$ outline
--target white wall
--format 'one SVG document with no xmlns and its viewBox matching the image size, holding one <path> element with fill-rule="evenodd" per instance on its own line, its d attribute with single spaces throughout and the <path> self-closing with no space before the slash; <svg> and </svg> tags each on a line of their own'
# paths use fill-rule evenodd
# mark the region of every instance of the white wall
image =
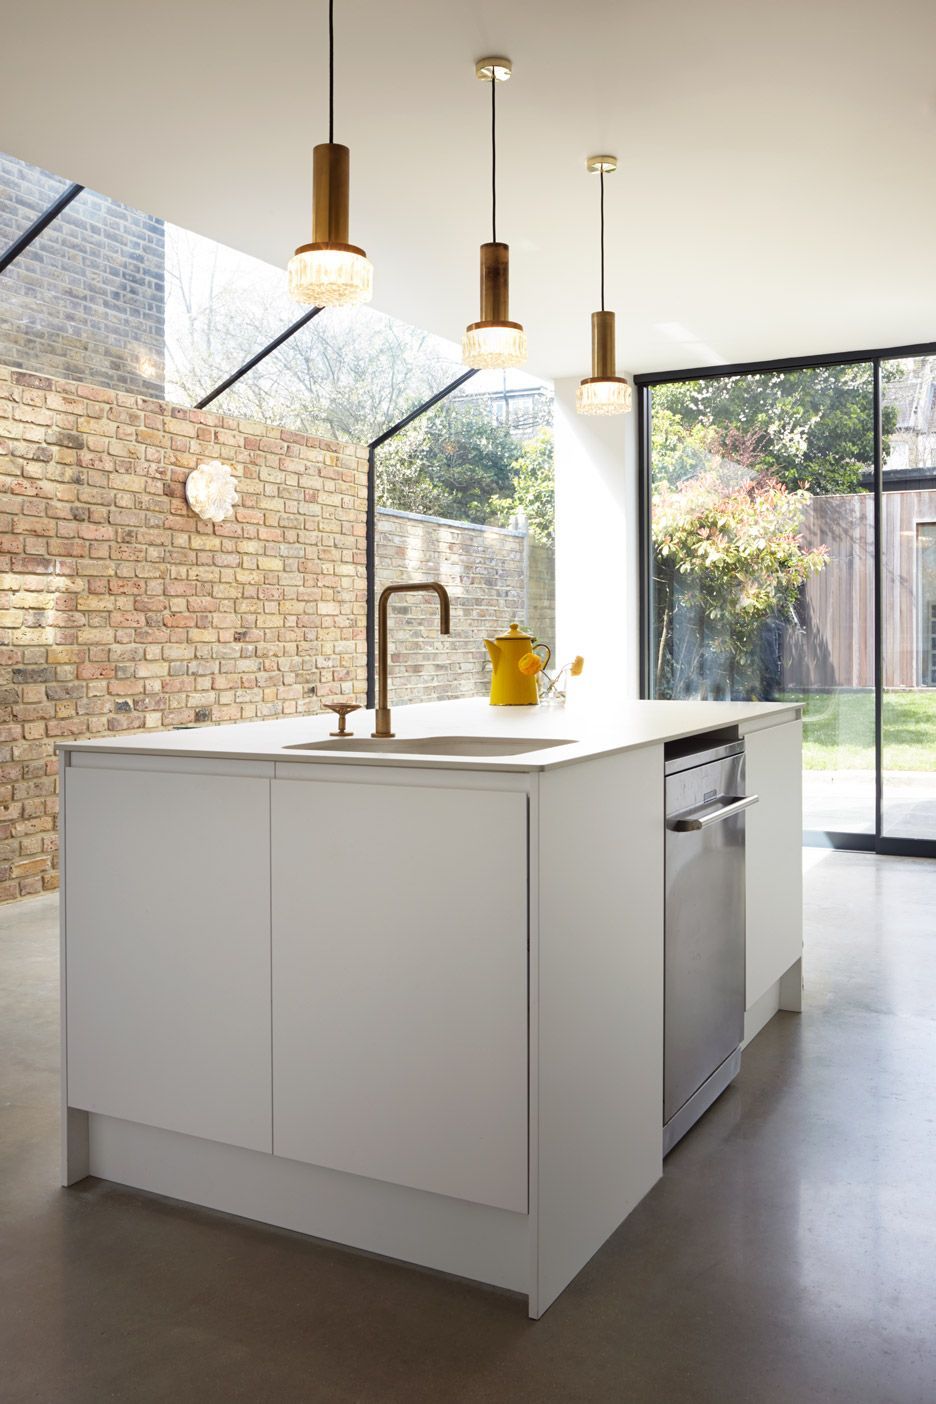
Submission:
<svg viewBox="0 0 936 1404">
<path fill-rule="evenodd" d="M 638 697 L 638 628 L 639 614 L 636 390 L 631 414 L 605 417 L 579 416 L 574 409 L 578 379 L 557 379 L 555 385 L 556 523 L 556 594 L 558 657 L 562 662 L 578 653 L 586 657 L 586 667 L 576 691 L 583 696 L 592 692 L 604 701 Z"/>
</svg>

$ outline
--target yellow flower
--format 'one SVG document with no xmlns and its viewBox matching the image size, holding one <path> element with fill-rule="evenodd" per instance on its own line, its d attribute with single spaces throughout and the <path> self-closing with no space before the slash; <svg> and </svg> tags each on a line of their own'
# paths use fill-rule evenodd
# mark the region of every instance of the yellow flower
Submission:
<svg viewBox="0 0 936 1404">
<path fill-rule="evenodd" d="M 570 674 L 573 676 L 578 676 L 582 673 L 584 666 L 584 658 L 581 656 L 576 656 L 573 660 L 570 666 Z"/>
<path fill-rule="evenodd" d="M 543 660 L 535 653 L 530 652 L 521 656 L 517 665 L 520 672 L 525 676 L 534 676 L 542 670 L 544 665 Z"/>
</svg>

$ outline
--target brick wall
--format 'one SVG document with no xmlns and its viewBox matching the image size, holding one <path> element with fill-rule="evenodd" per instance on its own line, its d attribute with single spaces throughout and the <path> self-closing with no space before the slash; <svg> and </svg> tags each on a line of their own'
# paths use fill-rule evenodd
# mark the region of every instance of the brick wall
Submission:
<svg viewBox="0 0 936 1404">
<path fill-rule="evenodd" d="M 504 632 L 512 620 L 524 621 L 537 636 L 552 645 L 554 624 L 552 552 L 529 539 L 524 531 L 469 525 L 378 508 L 376 535 L 376 589 L 404 580 L 438 580 L 446 586 L 452 602 L 451 635 L 443 640 L 438 633 L 438 602 L 431 596 L 401 596 L 391 604 L 390 703 L 442 700 L 487 694 L 490 684 L 490 670 L 482 639 Z"/>
<path fill-rule="evenodd" d="M 4 273 L 0 306 L 0 362 L 42 374 L 96 383 L 147 395 L 163 394 L 165 257 L 163 222 L 86 189 Z M 67 187 L 67 182 L 0 153 L 0 249 L 6 249 Z"/>
<path fill-rule="evenodd" d="M 366 450 L 114 391 L 0 368 L 0 901 L 56 887 L 56 739 L 317 711 L 322 700 L 345 694 L 363 700 L 366 680 Z M 233 465 L 240 496 L 234 519 L 217 526 L 196 519 L 184 500 L 184 479 L 197 462 L 216 457 Z"/>
</svg>

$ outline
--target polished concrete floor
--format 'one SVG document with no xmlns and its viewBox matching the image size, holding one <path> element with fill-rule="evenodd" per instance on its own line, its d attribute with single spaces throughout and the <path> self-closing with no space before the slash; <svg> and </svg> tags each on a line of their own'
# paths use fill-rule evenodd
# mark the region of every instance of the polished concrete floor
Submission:
<svg viewBox="0 0 936 1404">
<path fill-rule="evenodd" d="M 745 1053 L 741 1077 L 667 1161 L 663 1180 L 538 1324 L 515 1297 L 92 1180 L 66 1191 L 57 1186 L 57 959 L 54 898 L 0 909 L 0 1400 L 82 1404 L 211 1401 L 440 1401 L 624 1401 L 640 1404 L 796 1404 L 806 1400 L 848 1404 L 932 1404 L 936 1391 L 936 863 L 814 852 L 807 853 L 808 995 L 804 1015 L 779 1014 Z"/>
</svg>

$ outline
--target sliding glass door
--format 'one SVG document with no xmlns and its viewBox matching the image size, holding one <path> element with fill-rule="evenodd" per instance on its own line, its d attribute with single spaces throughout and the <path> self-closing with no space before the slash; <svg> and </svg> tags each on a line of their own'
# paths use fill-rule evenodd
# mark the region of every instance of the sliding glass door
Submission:
<svg viewBox="0 0 936 1404">
<path fill-rule="evenodd" d="M 936 852 L 936 354 L 931 356 L 838 358 L 835 364 L 749 367 L 742 373 L 708 372 L 646 380 L 640 387 L 644 514 L 644 687 L 647 697 L 794 700 L 804 706 L 804 825 L 807 841 L 904 852 Z"/>
</svg>

